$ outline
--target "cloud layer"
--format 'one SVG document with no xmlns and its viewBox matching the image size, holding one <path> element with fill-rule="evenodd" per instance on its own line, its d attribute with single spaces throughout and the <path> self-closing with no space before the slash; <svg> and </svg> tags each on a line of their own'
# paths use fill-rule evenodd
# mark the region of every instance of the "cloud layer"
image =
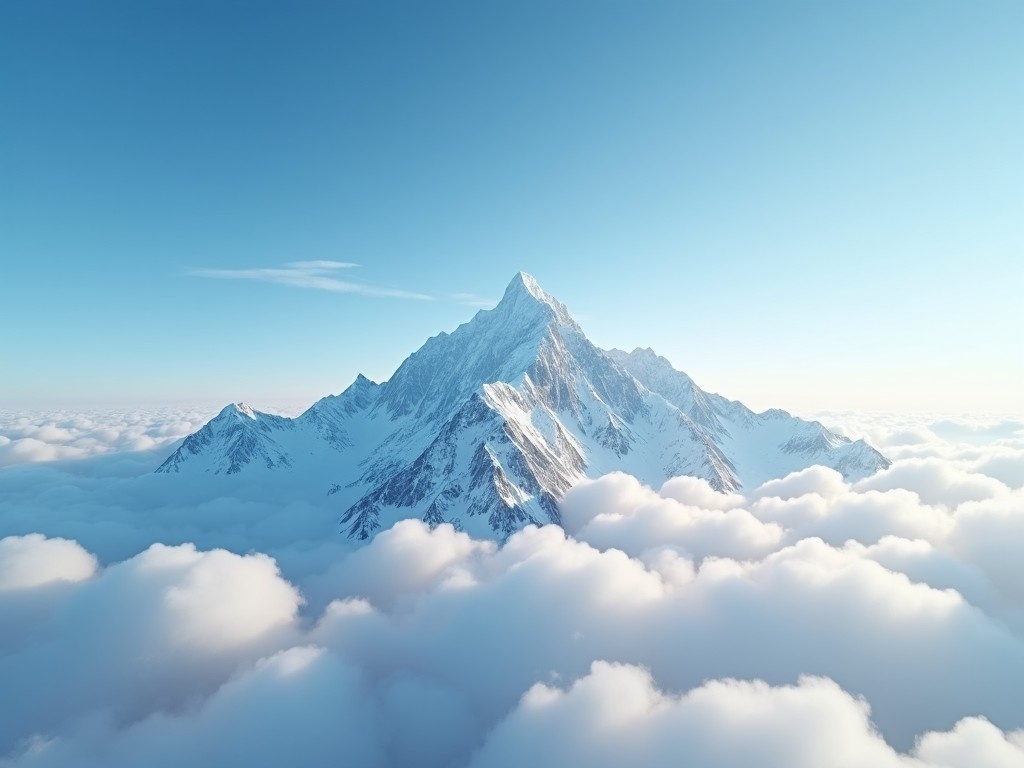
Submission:
<svg viewBox="0 0 1024 768">
<path fill-rule="evenodd" d="M 337 534 L 330 500 L 295 488 L 244 487 L 219 479 L 187 488 L 150 473 L 164 452 L 102 453 L 70 463 L 14 465 L 0 471 L 0 675 L 11 695 L 0 697 L 0 766 L 268 765 L 632 765 L 833 766 L 1006 768 L 1024 765 L 1024 579 L 1018 566 L 1024 531 L 1024 492 L 1011 474 L 1023 442 L 1015 421 L 981 424 L 949 420 L 911 424 L 859 419 L 897 460 L 891 469 L 853 485 L 817 466 L 736 495 L 717 494 L 700 480 L 677 478 L 654 490 L 621 473 L 580 484 L 564 500 L 565 527 L 528 528 L 502 545 L 404 520 L 355 552 Z M 986 474 L 994 456 L 1008 459 Z"/>
<path fill-rule="evenodd" d="M 217 409 L 191 408 L 183 410 L 172 409 L 74 412 L 69 411 L 22 413 L 0 411 L 0 467 L 17 464 L 86 458 L 103 454 L 145 451 L 166 448 L 199 428 L 216 413 Z"/>
</svg>

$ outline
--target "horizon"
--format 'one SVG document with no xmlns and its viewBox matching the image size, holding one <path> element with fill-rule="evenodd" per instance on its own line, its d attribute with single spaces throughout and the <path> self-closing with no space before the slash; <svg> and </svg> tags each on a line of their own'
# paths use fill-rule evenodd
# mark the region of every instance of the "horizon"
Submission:
<svg viewBox="0 0 1024 768">
<path fill-rule="evenodd" d="M 154 401 L 126 398 L 111 400 L 39 402 L 26 401 L 14 404 L 14 409 L 36 412 L 82 408 L 106 410 L 127 409 L 149 409 L 167 407 L 199 407 L 220 409 L 226 405 L 244 403 L 265 412 L 295 415 L 324 397 L 339 394 L 361 375 L 376 383 L 388 382 L 402 362 L 384 377 L 376 378 L 360 370 L 352 380 L 337 388 L 309 398 L 271 396 L 261 403 L 243 399 L 216 400 L 210 397 L 203 398 L 191 397 Z M 862 413 L 878 415 L 903 412 L 918 415 L 1000 417 L 1016 416 L 1024 413 L 1024 407 L 1013 408 L 961 409 L 924 405 L 919 397 L 915 399 L 915 407 L 839 407 L 827 404 L 828 394 L 812 406 L 806 403 L 788 407 L 770 403 L 764 395 L 748 389 L 747 398 L 734 396 L 728 392 L 702 387 L 706 391 L 739 401 L 758 413 L 773 409 L 781 409 L 800 416 L 813 416 L 828 413 Z M 423 342 L 472 322 L 478 313 L 490 311 L 498 302 L 488 303 L 492 306 L 479 307 L 466 319 L 451 329 L 441 329 L 428 336 Z M 519 270 L 512 278 L 505 290 L 524 275 L 534 281 L 539 288 L 557 301 L 562 302 L 558 297 L 545 290 L 542 283 L 529 273 Z M 621 350 L 627 352 L 643 349 L 650 350 L 662 357 L 666 356 L 649 345 L 639 345 Z M 596 346 L 604 352 L 621 348 Z M 673 361 L 669 360 L 675 369 L 689 373 Z M 411 350 L 403 361 L 416 350 Z M 762 403 L 760 408 L 751 403 Z M 571 316 L 578 321 L 570 309 Z"/>
<path fill-rule="evenodd" d="M 263 412 L 295 417 L 323 398 L 339 394 L 357 379 L 353 380 L 338 388 L 309 400 L 273 398 L 266 402 L 258 403 L 240 399 L 225 401 L 188 399 L 153 402 L 138 401 L 130 402 L 104 402 L 31 405 L 13 408 L 13 412 L 21 411 L 40 414 L 51 413 L 55 410 L 93 410 L 101 411 L 166 409 L 175 407 L 204 409 L 216 412 L 232 404 L 247 405 Z M 762 413 L 767 410 L 781 409 L 803 418 L 818 420 L 853 414 L 880 416 L 905 413 L 924 418 L 959 417 L 973 416 L 984 419 L 1012 418 L 1024 416 L 1024 408 L 1001 410 L 964 410 L 938 409 L 925 407 L 894 409 L 847 408 L 822 406 L 785 408 L 776 404 L 769 404 L 759 409 L 740 397 L 733 397 L 728 393 L 704 388 L 709 392 L 737 400 L 757 413 Z M 356 376 L 364 376 L 374 383 L 383 384 L 390 380 L 395 371 L 380 379 L 365 375 L 360 371 Z M 532 275 L 521 271 L 516 273 L 509 285 L 523 275 L 533 279 L 543 292 L 544 286 Z M 630 352 L 640 349 L 649 350 L 662 357 L 657 349 L 645 345 L 621 351 Z M 460 325 L 469 324 L 480 311 L 489 311 L 495 307 L 486 307 L 478 310 Z M 443 333 L 450 333 L 453 329 L 438 331 L 423 342 Z M 763 398 L 751 397 L 749 401 L 756 402 Z M 670 360 L 675 370 L 683 370 Z M 617 348 L 599 348 L 607 352 Z M 556 295 L 551 297 L 560 302 Z"/>
</svg>

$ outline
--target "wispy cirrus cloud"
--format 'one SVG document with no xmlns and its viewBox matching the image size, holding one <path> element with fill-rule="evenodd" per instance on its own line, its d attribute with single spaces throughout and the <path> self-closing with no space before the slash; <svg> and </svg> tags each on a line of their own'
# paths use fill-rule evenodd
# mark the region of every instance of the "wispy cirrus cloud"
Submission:
<svg viewBox="0 0 1024 768">
<path fill-rule="evenodd" d="M 191 276 L 220 279 L 249 280 L 281 284 L 296 287 L 375 297 L 421 300 L 434 300 L 432 296 L 423 293 L 377 286 L 362 282 L 343 279 L 335 276 L 342 271 L 361 266 L 355 263 L 327 260 L 289 262 L 279 267 L 243 269 L 216 269 L 200 268 L 187 270 L 187 274 Z"/>
</svg>

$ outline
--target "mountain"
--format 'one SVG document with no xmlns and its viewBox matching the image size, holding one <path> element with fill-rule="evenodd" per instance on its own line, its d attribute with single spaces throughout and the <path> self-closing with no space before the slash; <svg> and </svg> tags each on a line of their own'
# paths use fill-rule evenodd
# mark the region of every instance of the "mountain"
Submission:
<svg viewBox="0 0 1024 768">
<path fill-rule="evenodd" d="M 558 500 L 577 480 L 621 469 L 656 487 L 676 474 L 700 477 L 722 492 L 754 487 L 767 480 L 817 463 L 834 468 L 854 480 L 889 465 L 884 457 L 862 441 L 853 441 L 777 409 L 758 414 L 737 402 L 704 391 L 651 349 L 605 351 L 594 346 L 558 300 L 544 291 L 530 275 L 518 273 L 495 309 L 483 311 L 451 333 L 439 333 L 406 359 L 388 382 L 377 384 L 360 375 L 342 394 L 323 398 L 294 420 L 261 412 L 242 404 L 229 406 L 189 438 L 156 470 L 163 473 L 292 473 L 336 498 L 345 533 L 362 539 L 402 518 L 417 516 L 432 524 L 448 522 L 477 536 L 505 537 L 528 523 L 559 522 Z"/>
</svg>

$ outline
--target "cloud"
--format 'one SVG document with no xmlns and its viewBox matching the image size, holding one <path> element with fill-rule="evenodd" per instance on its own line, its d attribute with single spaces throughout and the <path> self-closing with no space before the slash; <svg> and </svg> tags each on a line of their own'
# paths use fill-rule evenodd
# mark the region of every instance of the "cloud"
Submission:
<svg viewBox="0 0 1024 768">
<path fill-rule="evenodd" d="M 193 276 L 218 279 L 251 280 L 342 293 L 358 294 L 363 296 L 420 300 L 433 300 L 431 296 L 422 293 L 376 286 L 361 282 L 340 279 L 334 276 L 337 272 L 360 266 L 349 262 L 319 260 L 291 262 L 275 268 L 227 269 L 190 269 L 186 274 Z"/>
<path fill-rule="evenodd" d="M 1017 492 L 996 498 L 963 504 L 957 511 L 948 541 L 948 549 L 961 560 L 976 565 L 1015 607 L 1024 609 L 1024 579 L 1020 572 L 1020 542 L 1024 540 L 1024 492 Z"/>
<path fill-rule="evenodd" d="M 637 557 L 650 548 L 670 545 L 678 547 L 693 557 L 722 556 L 742 559 L 762 556 L 776 549 L 785 535 L 782 527 L 773 522 L 763 522 L 744 509 L 720 509 L 735 502 L 735 498 L 723 494 L 713 509 L 705 509 L 665 497 L 666 493 L 684 497 L 679 479 L 667 482 L 659 494 L 644 486 L 636 479 L 623 473 L 614 473 L 598 479 L 583 481 L 570 490 L 561 504 L 566 529 L 582 540 L 604 549 L 616 547 Z M 697 483 L 686 482 L 688 494 L 703 495 L 705 489 Z"/>
<path fill-rule="evenodd" d="M 1008 419 L 992 421 L 982 421 L 962 418 L 941 418 L 931 424 L 931 430 L 939 436 L 952 441 L 962 440 L 970 442 L 988 443 L 996 439 L 1018 438 L 1024 435 L 1024 421 L 1017 419 Z"/>
<path fill-rule="evenodd" d="M 718 680 L 709 682 L 682 695 L 671 695 L 659 690 L 647 669 L 595 661 L 589 673 L 566 690 L 538 683 L 525 694 L 516 709 L 491 733 L 470 764 L 473 768 L 582 765 L 597 767 L 626 765 L 665 766 L 685 765 L 692 768 L 715 768 L 722 765 L 767 768 L 858 768 L 868 765 L 878 768 L 955 768 L 1006 768 L 1024 763 L 1024 747 L 1019 733 L 1008 735 L 981 719 L 964 719 L 949 733 L 927 733 L 911 756 L 896 753 L 873 728 L 868 704 L 851 696 L 829 679 L 803 677 L 794 685 L 774 687 L 759 681 Z"/>
<path fill-rule="evenodd" d="M 909 459 L 896 463 L 891 467 L 861 481 L 854 487 L 858 490 L 890 490 L 900 488 L 916 492 L 924 502 L 931 504 L 944 504 L 953 508 L 964 502 L 989 498 L 1007 493 L 1009 489 L 999 481 L 987 476 L 966 471 L 934 458 Z"/>
<path fill-rule="evenodd" d="M 75 588 L 32 641 L 0 658 L 0 675 L 24 695 L 0 716 L 0 737 L 15 765 L 173 765 L 181 762 L 249 765 L 264 750 L 278 762 L 287 754 L 302 765 L 332 765 L 338 757 L 335 729 L 352 742 L 350 756 L 361 764 L 525 764 L 575 764 L 621 758 L 617 750 L 642 745 L 631 764 L 660 765 L 680 754 L 668 735 L 686 733 L 694 765 L 842 765 L 822 755 L 902 760 L 917 736 L 981 714 L 1000 726 L 984 733 L 985 744 L 1012 746 L 1014 736 L 1000 731 L 1024 720 L 1018 696 L 1024 660 L 1022 643 L 951 590 L 934 588 L 882 566 L 862 544 L 836 548 L 810 538 L 755 562 L 711 558 L 682 581 L 614 549 L 602 551 L 567 537 L 558 527 L 529 528 L 499 547 L 444 527 L 406 521 L 351 557 L 349 571 L 334 572 L 335 601 L 306 629 L 297 593 L 266 558 L 156 546 Z M 38 682 L 54 678 L 74 693 L 55 703 Z M 376 605 L 359 596 L 376 589 Z M 379 588 L 375 577 L 395 573 Z M 529 745 L 546 746 L 538 758 Z"/>
<path fill-rule="evenodd" d="M 466 574 L 464 565 L 467 559 L 492 554 L 497 546 L 492 542 L 474 540 L 464 533 L 454 531 L 449 524 L 431 530 L 414 519 L 397 522 L 393 527 L 380 533 L 365 548 L 358 550 L 334 565 L 307 585 L 307 589 L 320 598 L 319 605 L 326 605 L 330 596 L 339 594 L 366 598 L 376 605 L 391 609 L 445 582 L 456 582 Z M 393 567 L 396 562 L 404 563 L 402 568 Z"/>
<path fill-rule="evenodd" d="M 789 474 L 782 478 L 767 481 L 754 491 L 753 496 L 757 498 L 771 497 L 786 500 L 797 498 L 813 493 L 824 498 L 832 498 L 845 492 L 846 486 L 840 473 L 830 468 L 819 466 L 813 466 Z"/>
<path fill-rule="evenodd" d="M 1024 576 L 1018 566 L 1024 519 L 1024 493 L 981 471 L 986 462 L 1019 449 L 1003 429 L 963 444 L 928 435 L 934 421 L 857 419 L 905 447 L 934 449 L 932 455 L 904 455 L 886 472 L 852 485 L 830 470 L 814 467 L 736 494 L 718 494 L 700 480 L 677 477 L 655 490 L 622 473 L 581 483 L 564 500 L 565 527 L 528 528 L 500 544 L 413 520 L 401 522 L 359 549 L 338 533 L 332 496 L 277 476 L 179 478 L 152 474 L 167 448 L 130 451 L 134 434 L 170 440 L 190 417 L 112 414 L 0 418 L 9 439 L 32 439 L 56 448 L 93 439 L 95 453 L 72 461 L 13 465 L 0 473 L 0 622 L 0 679 L 13 695 L 0 697 L 0 766 L 336 765 L 340 758 L 359 765 L 677 765 L 682 754 L 695 766 L 887 765 L 902 768 L 990 768 L 1022 765 L 1024 742 Z"/>
<path fill-rule="evenodd" d="M 938 457 L 965 464 L 999 449 L 1024 450 L 1024 422 L 1020 418 L 930 415 L 869 414 L 820 412 L 807 415 L 821 421 L 830 428 L 852 438 L 862 438 L 879 447 L 891 459 Z"/>
<path fill-rule="evenodd" d="M 372 715 L 365 705 L 367 693 L 359 672 L 336 657 L 312 647 L 294 647 L 261 660 L 225 684 L 194 709 L 157 713 L 120 728 L 108 721 L 96 723 L 88 734 L 37 740 L 15 764 L 21 766 L 74 766 L 78 768 L 130 768 L 139 765 L 174 768 L 185 765 L 237 766 L 272 765 L 330 766 L 342 763 L 370 767 L 384 765 L 383 752 Z M 97 744 L 101 745 L 100 755 L 95 754 Z"/>
<path fill-rule="evenodd" d="M 302 261 L 290 262 L 285 265 L 288 268 L 303 270 L 326 271 L 356 268 L 362 265 L 354 263 L 329 260 L 313 260 L 311 261 Z"/>
<path fill-rule="evenodd" d="M 74 582 L 86 580 L 94 574 L 97 566 L 96 558 L 85 550 L 76 542 L 58 538 L 50 540 L 38 533 L 22 537 L 11 536 L 0 539 L 0 592 L 30 589 L 45 585 L 62 582 Z"/>
<path fill-rule="evenodd" d="M 605 659 L 644 665 L 662 684 L 681 691 L 716 677 L 760 678 L 779 685 L 806 673 L 829 677 L 878 706 L 878 725 L 893 742 L 908 747 L 923 730 L 951 725 L 962 716 L 981 714 L 1012 726 L 1024 718 L 1014 687 L 1019 684 L 1024 654 L 1020 640 L 953 590 L 932 587 L 880 565 L 863 545 L 834 548 L 811 538 L 759 561 L 743 562 L 716 557 L 704 562 L 689 581 L 673 578 L 612 548 L 602 552 L 548 528 L 523 531 L 490 557 L 466 559 L 463 579 L 445 579 L 395 612 L 345 600 L 328 609 L 314 636 L 316 642 L 364 663 L 376 677 L 396 668 L 411 668 L 443 681 L 469 699 L 471 709 L 486 719 L 501 713 L 531 683 L 555 673 L 562 680 L 582 675 L 592 660 Z M 438 528 L 431 535 L 440 539 L 452 535 Z M 955 701 L 942 691 L 957 690 Z"/>
<path fill-rule="evenodd" d="M 17 691 L 19 695 L 0 698 L 0 755 L 39 733 L 47 735 L 100 713 L 118 726 L 131 723 L 156 712 L 175 710 L 198 696 L 210 695 L 237 670 L 252 664 L 268 652 L 294 642 L 295 621 L 301 600 L 297 590 L 281 578 L 274 562 L 263 555 L 238 555 L 219 550 L 200 552 L 189 546 L 172 547 L 156 544 L 129 560 L 110 566 L 95 578 L 75 585 L 21 643 L 0 657 L 0 675 L 6 691 Z M 11 618 L 2 614 L 11 605 L 0 601 L 0 627 Z M 61 696 L 54 696 L 54 685 L 60 685 Z M 4 550 L 0 555 L 10 559 L 12 552 Z"/>
<path fill-rule="evenodd" d="M 19 413 L 0 412 L 0 467 L 21 464 L 85 458 L 106 454 L 165 449 L 197 429 L 216 413 L 216 409 L 190 408 L 186 409 L 111 410 L 79 413 L 67 411 Z"/>
<path fill-rule="evenodd" d="M 1004 734 L 983 718 L 964 718 L 948 733 L 930 732 L 922 737 L 915 750 L 915 755 L 930 765 L 939 765 L 950 768 L 1019 768 L 1024 765 L 1024 731 L 1019 730 L 1009 734 Z"/>
<path fill-rule="evenodd" d="M 1009 487 L 1019 489 L 1024 488 L 1024 449 L 1001 448 L 994 451 L 988 451 L 970 467 L 973 471 L 1001 481 Z"/>
</svg>

